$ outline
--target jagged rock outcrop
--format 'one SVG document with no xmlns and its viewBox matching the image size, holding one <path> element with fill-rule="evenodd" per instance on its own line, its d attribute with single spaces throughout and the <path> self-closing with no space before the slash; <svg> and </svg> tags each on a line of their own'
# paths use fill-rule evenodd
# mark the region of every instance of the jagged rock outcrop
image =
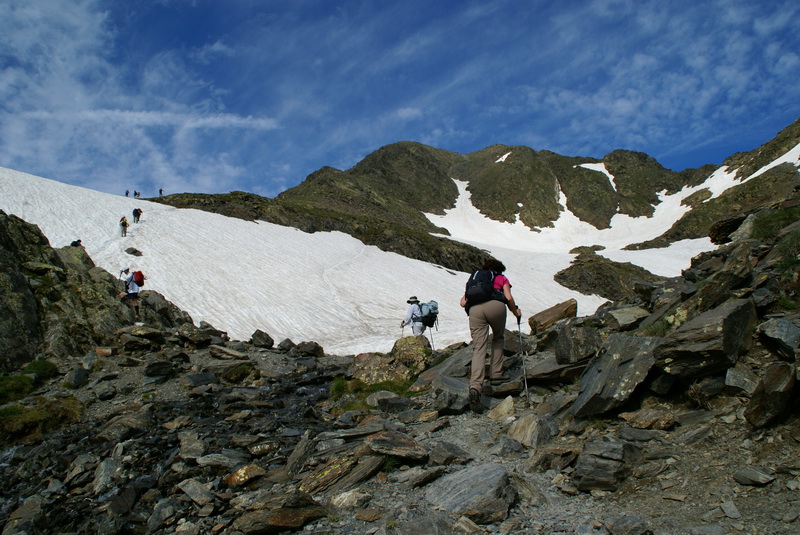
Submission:
<svg viewBox="0 0 800 535">
<path fill-rule="evenodd" d="M 96 346 L 108 345 L 118 329 L 133 322 L 132 310 L 117 298 L 124 285 L 109 273 L 96 267 L 82 247 L 51 248 L 48 241 L 36 226 L 28 224 L 17 217 L 0 212 L 0 306 L 0 368 L 6 372 L 16 370 L 20 365 L 38 358 L 81 356 Z M 155 292 L 142 292 L 140 303 L 144 320 L 155 325 L 169 327 L 191 322 L 191 318 Z"/>
<path fill-rule="evenodd" d="M 636 285 L 643 283 L 654 283 L 664 281 L 664 277 L 659 277 L 640 267 L 629 263 L 620 263 L 611 261 L 591 251 L 582 251 L 573 261 L 569 267 L 557 273 L 554 279 L 562 285 L 573 290 L 586 294 L 596 294 L 613 301 L 622 301 L 632 298 L 636 295 Z"/>
</svg>

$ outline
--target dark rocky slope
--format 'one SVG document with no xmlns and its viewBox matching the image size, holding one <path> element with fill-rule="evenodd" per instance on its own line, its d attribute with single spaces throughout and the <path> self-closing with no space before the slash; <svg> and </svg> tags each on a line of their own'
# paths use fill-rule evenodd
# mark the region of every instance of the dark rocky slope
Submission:
<svg viewBox="0 0 800 535">
<path fill-rule="evenodd" d="M 118 295 L 124 288 L 123 283 L 104 270 L 96 267 L 82 247 L 51 248 L 47 239 L 36 226 L 0 211 L 0 371 L 6 372 L 17 369 L 21 365 L 37 358 L 59 358 L 82 355 L 100 345 L 106 345 L 113 339 L 118 329 L 131 323 L 133 318 L 131 309 L 119 300 Z M 150 324 L 159 327 L 171 327 L 191 322 L 191 318 L 155 292 L 147 292 L 143 319 Z"/>
</svg>

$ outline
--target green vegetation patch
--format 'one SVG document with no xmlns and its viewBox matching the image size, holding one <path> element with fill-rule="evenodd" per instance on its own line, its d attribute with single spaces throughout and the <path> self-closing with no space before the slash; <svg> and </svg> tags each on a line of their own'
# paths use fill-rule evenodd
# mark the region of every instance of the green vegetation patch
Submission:
<svg viewBox="0 0 800 535">
<path fill-rule="evenodd" d="M 336 401 L 346 394 L 355 394 L 361 401 L 373 393 L 381 391 L 389 391 L 404 397 L 411 397 L 410 387 L 414 384 L 414 379 L 410 379 L 403 381 L 385 381 L 373 384 L 368 384 L 358 379 L 348 380 L 342 376 L 336 376 L 332 382 L 330 389 L 330 395 Z"/>
<path fill-rule="evenodd" d="M 60 399 L 40 398 L 36 399 L 33 406 L 12 405 L 0 408 L 0 444 L 6 445 L 36 439 L 45 433 L 71 423 L 79 421 L 82 413 L 82 405 L 74 396 Z"/>
<path fill-rule="evenodd" d="M 800 206 L 786 209 L 773 211 L 765 214 L 757 218 L 753 224 L 753 238 L 762 240 L 776 237 L 779 231 L 800 219 Z"/>
<path fill-rule="evenodd" d="M 794 272 L 800 270 L 800 229 L 786 234 L 775 246 L 775 249 L 782 258 L 778 265 L 779 268 L 787 272 Z"/>
<path fill-rule="evenodd" d="M 27 364 L 21 371 L 22 374 L 33 374 L 42 379 L 47 379 L 52 378 L 58 375 L 58 368 L 53 362 L 46 360 L 36 360 Z"/>
<path fill-rule="evenodd" d="M 0 403 L 6 403 L 20 399 L 30 394 L 34 387 L 34 382 L 31 377 L 23 375 L 7 376 L 0 377 Z"/>
</svg>

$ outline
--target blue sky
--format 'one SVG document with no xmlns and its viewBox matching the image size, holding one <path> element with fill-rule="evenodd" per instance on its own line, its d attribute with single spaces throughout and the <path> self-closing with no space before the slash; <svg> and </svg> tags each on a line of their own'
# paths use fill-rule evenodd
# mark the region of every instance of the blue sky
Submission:
<svg viewBox="0 0 800 535">
<path fill-rule="evenodd" d="M 0 166 L 119 195 L 127 188 L 152 197 L 160 187 L 167 193 L 248 191 L 272 197 L 325 165 L 345 170 L 381 146 L 406 139 L 465 154 L 494 144 L 523 145 L 566 155 L 600 157 L 617 148 L 646 152 L 674 171 L 721 161 L 735 152 L 755 149 L 800 116 L 800 3 L 793 0 L 567 0 L 558 2 L 533 0 L 402 0 L 225 0 L 3 0 L 0 13 Z"/>
</svg>

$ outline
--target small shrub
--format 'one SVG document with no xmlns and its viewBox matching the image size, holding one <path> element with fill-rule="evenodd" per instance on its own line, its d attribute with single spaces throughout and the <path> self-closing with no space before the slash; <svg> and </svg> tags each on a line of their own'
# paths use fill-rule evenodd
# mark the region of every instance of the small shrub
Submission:
<svg viewBox="0 0 800 535">
<path fill-rule="evenodd" d="M 36 439 L 43 433 L 48 432 L 64 425 L 78 421 L 82 413 L 82 404 L 72 396 L 67 398 L 56 399 L 38 398 L 33 408 L 19 405 L 11 405 L 0 409 L 0 444 L 7 444 L 19 441 Z"/>
<path fill-rule="evenodd" d="M 40 378 L 47 379 L 54 377 L 58 375 L 58 368 L 53 362 L 46 360 L 34 360 L 21 369 L 21 374 L 34 374 Z"/>
<path fill-rule="evenodd" d="M 23 375 L 7 376 L 0 377 L 0 403 L 6 403 L 10 401 L 14 401 L 22 398 L 28 395 L 34 389 L 34 383 L 31 377 Z"/>
<path fill-rule="evenodd" d="M 664 320 L 660 320 L 656 322 L 643 328 L 639 331 L 641 335 L 645 336 L 660 337 L 664 337 L 669 332 L 670 328 L 669 323 Z"/>
<path fill-rule="evenodd" d="M 382 467 L 382 471 L 389 473 L 399 470 L 402 464 L 398 458 L 393 456 L 387 456 L 384 460 Z"/>
<path fill-rule="evenodd" d="M 370 406 L 362 399 L 357 399 L 343 404 L 332 411 L 332 414 L 338 416 L 347 412 L 354 411 L 369 410 Z"/>
<path fill-rule="evenodd" d="M 335 400 L 337 400 L 343 396 L 347 391 L 347 379 L 343 376 L 336 376 L 333 380 L 330 387 L 330 396 Z"/>
<path fill-rule="evenodd" d="M 693 383 L 689 388 L 687 392 L 687 396 L 692 403 L 697 407 L 703 409 L 709 409 L 710 407 L 711 396 L 701 388 L 698 383 Z"/>
</svg>

